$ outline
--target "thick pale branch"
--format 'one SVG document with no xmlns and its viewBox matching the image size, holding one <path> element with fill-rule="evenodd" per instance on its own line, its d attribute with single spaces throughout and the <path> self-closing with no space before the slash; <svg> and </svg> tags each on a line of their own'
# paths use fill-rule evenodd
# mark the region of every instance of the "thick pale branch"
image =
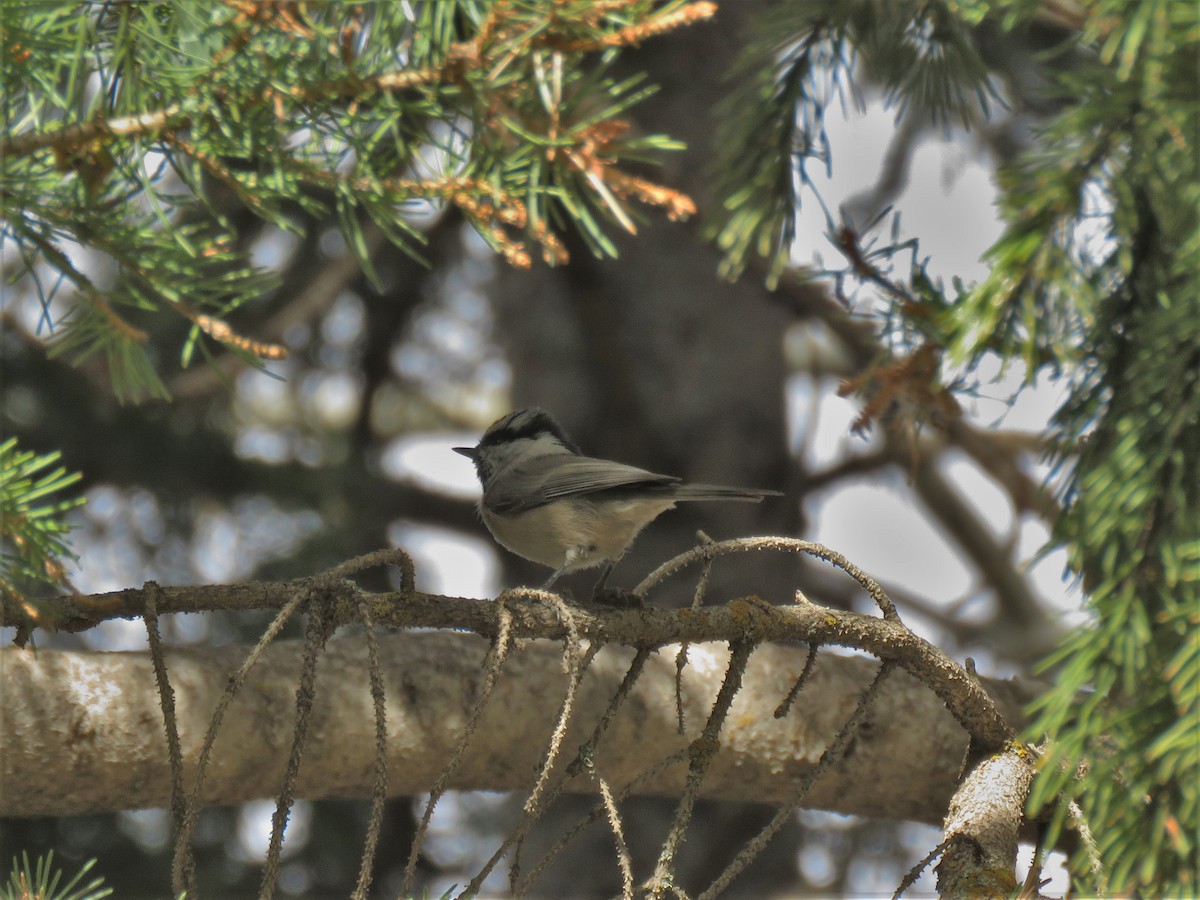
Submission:
<svg viewBox="0 0 1200 900">
<path fill-rule="evenodd" d="M 940 895 L 945 898 L 992 896 L 1010 896 L 1017 888 L 1015 870 L 1020 833 L 1025 821 L 1025 805 L 1034 775 L 1034 769 L 1028 749 L 1015 744 L 980 761 L 963 781 L 949 806 L 945 824 L 945 851 L 938 869 L 938 886 Z"/>
<path fill-rule="evenodd" d="M 0 816 L 61 815 L 170 804 L 171 776 L 150 656 L 145 653 L 32 652 L 0 649 Z M 823 653 L 788 716 L 777 720 L 771 713 L 793 685 L 806 659 L 802 648 L 766 644 L 754 651 L 701 792 L 708 797 L 776 803 L 807 775 L 875 675 L 875 661 Z M 941 822 L 967 748 L 967 736 L 937 698 L 917 680 L 897 672 L 882 691 L 869 729 L 857 738 L 853 753 L 816 783 L 805 805 L 873 816 Z M 394 796 L 428 791 L 456 745 L 477 693 L 488 642 L 473 635 L 425 632 L 382 636 L 379 643 L 387 705 L 388 791 Z M 504 668 L 450 788 L 528 791 L 552 730 L 567 682 L 558 643 L 519 641 Z M 267 649 L 227 712 L 215 744 L 202 795 L 204 803 L 231 803 L 276 795 L 282 782 L 295 722 L 295 691 L 302 658 L 300 641 L 282 641 Z M 595 767 L 615 790 L 696 738 L 724 677 L 729 650 L 722 644 L 692 646 L 681 688 L 689 732 L 676 733 L 674 646 L 655 653 L 595 755 Z M 374 783 L 375 725 L 364 639 L 350 637 L 332 641 L 319 662 L 309 738 L 295 790 L 298 797 L 369 796 Z M 175 691 L 185 785 L 191 785 L 211 713 L 247 648 L 169 649 L 164 657 Z M 599 653 L 579 687 L 572 725 L 564 745 L 570 755 L 588 737 L 623 677 L 634 651 L 610 646 Z M 675 765 L 647 782 L 643 793 L 679 795 L 687 765 Z M 988 688 L 1010 716 L 1020 715 L 1012 686 L 997 682 Z M 570 785 L 572 791 L 594 792 L 595 784 L 586 773 Z M 517 613 L 513 626 L 527 632 L 532 622 Z"/>
</svg>

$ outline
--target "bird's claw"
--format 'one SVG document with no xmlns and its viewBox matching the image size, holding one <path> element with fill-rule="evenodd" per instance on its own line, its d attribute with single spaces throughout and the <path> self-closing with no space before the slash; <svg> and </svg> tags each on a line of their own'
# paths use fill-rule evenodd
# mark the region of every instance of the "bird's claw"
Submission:
<svg viewBox="0 0 1200 900">
<path fill-rule="evenodd" d="M 625 609 L 642 609 L 646 604 L 642 596 L 626 589 L 615 587 L 604 587 L 595 591 L 592 598 L 594 603 Z"/>
</svg>

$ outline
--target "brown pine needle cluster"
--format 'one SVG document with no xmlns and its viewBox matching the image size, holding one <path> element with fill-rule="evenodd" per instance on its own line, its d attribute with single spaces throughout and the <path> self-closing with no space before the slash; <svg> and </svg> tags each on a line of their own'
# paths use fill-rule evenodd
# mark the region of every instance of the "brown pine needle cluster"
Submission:
<svg viewBox="0 0 1200 900">
<path fill-rule="evenodd" d="M 680 191 L 653 183 L 646 180 L 623 172 L 615 168 L 609 168 L 607 179 L 614 192 L 621 197 L 632 197 L 649 206 L 664 209 L 670 221 L 684 221 L 696 213 L 696 205 L 690 197 Z"/>
<path fill-rule="evenodd" d="M 889 363 L 880 364 L 858 376 L 843 381 L 838 390 L 839 397 L 862 393 L 866 398 L 862 411 L 851 425 L 852 432 L 864 434 L 877 422 L 889 422 L 899 417 L 901 422 L 915 422 L 932 421 L 936 426 L 960 418 L 963 411 L 952 393 L 938 382 L 942 347 L 928 342 L 910 355 Z"/>
<path fill-rule="evenodd" d="M 637 230 L 620 200 L 634 198 L 649 206 L 666 209 L 670 220 L 675 221 L 686 219 L 697 210 L 691 198 L 681 192 L 623 172 L 613 162 L 619 140 L 631 130 L 630 124 L 624 120 L 611 120 L 591 126 L 583 131 L 576 146 L 564 152 L 573 167 L 582 174 L 594 190 L 602 204 L 606 206 L 618 222 L 633 235 Z"/>
<path fill-rule="evenodd" d="M 224 321 L 205 314 L 196 314 L 193 319 L 197 327 L 214 339 L 224 344 L 241 350 L 261 359 L 280 360 L 287 358 L 289 352 L 282 345 L 258 341 L 245 337 L 237 333 Z"/>
<path fill-rule="evenodd" d="M 561 43 L 555 48 L 566 52 L 585 52 L 614 47 L 635 46 L 650 38 L 658 36 L 672 30 L 710 18 L 716 13 L 716 3 L 704 1 L 692 3 L 677 10 L 650 18 L 646 21 L 629 25 L 598 38 L 577 39 Z"/>
</svg>

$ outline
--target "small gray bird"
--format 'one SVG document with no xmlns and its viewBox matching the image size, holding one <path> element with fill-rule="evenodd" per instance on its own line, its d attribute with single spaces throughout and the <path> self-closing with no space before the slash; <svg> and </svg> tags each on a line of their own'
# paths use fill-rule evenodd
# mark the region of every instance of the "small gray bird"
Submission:
<svg viewBox="0 0 1200 900">
<path fill-rule="evenodd" d="M 548 590 L 565 572 L 605 565 L 595 591 L 599 594 L 613 566 L 647 524 L 680 501 L 726 501 L 759 502 L 766 496 L 781 496 L 778 491 L 682 483 L 679 479 L 611 461 L 583 456 L 553 417 L 538 408 L 515 410 L 489 427 L 476 447 L 457 447 L 452 449 L 472 460 L 484 492 L 478 507 L 483 521 L 500 545 L 520 556 L 555 570 L 542 587 Z"/>
</svg>

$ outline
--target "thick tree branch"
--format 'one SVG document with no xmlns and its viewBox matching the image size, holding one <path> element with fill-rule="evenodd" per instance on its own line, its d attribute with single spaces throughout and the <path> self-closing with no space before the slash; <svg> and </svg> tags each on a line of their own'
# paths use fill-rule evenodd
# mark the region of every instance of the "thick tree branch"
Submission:
<svg viewBox="0 0 1200 900">
<path fill-rule="evenodd" d="M 855 648 L 882 659 L 890 659 L 929 685 L 982 749 L 996 749 L 1015 734 L 985 692 L 957 664 L 901 624 L 803 602 L 784 606 L 771 606 L 753 599 L 690 610 L 652 608 L 621 610 L 581 603 L 571 607 L 578 637 L 604 643 L 655 647 L 677 642 L 802 641 Z M 106 618 L 142 616 L 148 590 L 154 591 L 159 614 L 188 611 L 278 608 L 312 583 L 310 579 L 281 583 L 249 583 L 226 586 L 164 587 L 152 584 L 145 588 L 63 600 L 55 615 L 60 630 L 81 631 Z M 408 592 L 366 595 L 374 622 L 392 627 L 467 630 L 490 637 L 498 633 L 501 603 Z M 522 590 L 502 595 L 503 606 L 512 616 L 515 636 L 562 640 L 569 635 L 555 607 L 539 601 L 540 592 Z M 335 613 L 341 623 L 357 622 L 358 589 L 348 585 L 346 608 Z M 14 609 L 5 609 L 0 625 L 27 625 Z"/>
<path fill-rule="evenodd" d="M 170 804 L 172 781 L 149 653 L 33 652 L 0 649 L 0 816 L 61 815 Z M 764 645 L 754 651 L 702 789 L 703 796 L 774 803 L 804 778 L 855 706 L 878 666 L 870 660 L 822 654 L 788 716 L 778 720 L 771 714 L 801 671 L 807 654 L 796 646 Z M 851 813 L 941 822 L 967 749 L 967 735 L 926 686 L 899 672 L 883 688 L 869 727 L 860 734 L 851 753 L 812 788 L 805 805 Z M 402 633 L 379 640 L 387 705 L 388 790 L 393 796 L 427 791 L 454 749 L 479 687 L 488 642 L 470 634 Z M 559 644 L 518 641 L 449 787 L 468 789 L 530 789 L 567 684 Z M 267 649 L 224 717 L 204 784 L 203 803 L 224 804 L 275 795 L 281 786 L 295 723 L 295 689 L 302 662 L 301 641 L 282 641 Z M 369 796 L 374 782 L 375 726 L 365 640 L 351 637 L 332 641 L 319 661 L 308 743 L 296 786 L 297 797 Z M 728 657 L 727 646 L 692 646 L 681 686 L 688 732 L 676 732 L 674 647 L 655 653 L 595 757 L 595 764 L 615 789 L 696 738 L 720 686 Z M 247 648 L 169 649 L 164 657 L 175 691 L 185 784 L 191 785 L 210 715 Z M 606 647 L 582 680 L 565 746 L 573 753 L 603 713 L 634 652 L 629 648 Z M 672 766 L 643 785 L 641 793 L 677 795 L 686 774 L 685 764 Z M 1015 723 L 1021 698 L 1012 684 L 992 682 L 987 689 Z M 586 774 L 569 787 L 590 794 L 596 786 Z M 517 612 L 513 625 L 527 632 L 534 621 Z"/>
<path fill-rule="evenodd" d="M 1010 896 L 1018 887 L 1015 876 L 1018 840 L 1024 820 L 1025 804 L 1034 775 L 1034 769 L 1028 749 L 1015 744 L 980 761 L 963 781 L 950 804 L 945 823 L 945 851 L 937 870 L 939 894 L 945 898 L 996 896 Z"/>
</svg>

